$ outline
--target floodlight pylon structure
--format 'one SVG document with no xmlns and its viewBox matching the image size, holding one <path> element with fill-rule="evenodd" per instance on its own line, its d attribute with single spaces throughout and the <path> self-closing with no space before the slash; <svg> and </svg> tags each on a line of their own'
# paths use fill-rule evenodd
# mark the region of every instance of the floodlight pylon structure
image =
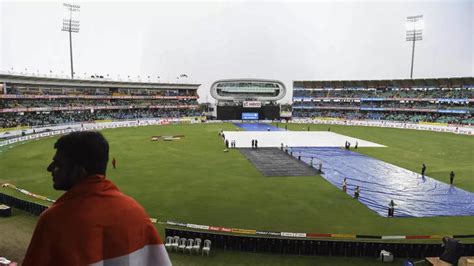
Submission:
<svg viewBox="0 0 474 266">
<path fill-rule="evenodd" d="M 70 53 L 71 75 L 72 80 L 74 77 L 73 59 L 72 44 L 72 33 L 79 33 L 80 24 L 79 20 L 75 19 L 73 19 L 73 14 L 80 11 L 80 6 L 75 4 L 63 3 L 63 5 L 69 12 L 69 18 L 67 18 L 63 19 L 63 24 L 62 31 L 69 32 Z"/>
<path fill-rule="evenodd" d="M 410 16 L 406 18 L 406 41 L 408 41 L 412 42 L 412 53 L 411 66 L 410 77 L 412 80 L 413 76 L 414 57 L 415 49 L 415 42 L 417 41 L 421 41 L 422 39 L 422 33 L 424 26 L 423 19 L 423 15 L 418 15 L 416 16 Z"/>
</svg>

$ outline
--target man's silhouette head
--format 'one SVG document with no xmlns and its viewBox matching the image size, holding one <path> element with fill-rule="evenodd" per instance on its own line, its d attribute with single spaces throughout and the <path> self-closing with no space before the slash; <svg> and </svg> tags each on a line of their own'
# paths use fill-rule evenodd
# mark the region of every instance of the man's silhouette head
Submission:
<svg viewBox="0 0 474 266">
<path fill-rule="evenodd" d="M 68 190 L 88 176 L 95 175 L 105 175 L 108 161 L 109 146 L 107 141 L 101 133 L 93 131 L 84 131 L 82 132 L 75 132 L 62 136 L 54 145 L 56 153 L 50 165 L 48 166 L 47 171 L 52 173 L 53 181 L 53 187 L 57 190 Z"/>
</svg>

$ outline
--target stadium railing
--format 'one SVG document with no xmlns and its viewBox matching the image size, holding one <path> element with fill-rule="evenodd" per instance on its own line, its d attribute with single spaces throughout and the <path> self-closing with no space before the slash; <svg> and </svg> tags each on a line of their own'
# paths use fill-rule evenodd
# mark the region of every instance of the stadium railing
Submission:
<svg viewBox="0 0 474 266">
<path fill-rule="evenodd" d="M 42 212 L 48 208 L 48 206 L 46 206 L 36 203 L 25 200 L 19 199 L 9 195 L 2 193 L 0 193 L 0 203 L 6 204 L 7 205 L 27 212 L 34 215 L 39 216 Z"/>
<path fill-rule="evenodd" d="M 264 252 L 286 254 L 301 255 L 335 256 L 358 257 L 378 257 L 381 250 L 385 250 L 389 251 L 399 258 L 413 258 L 436 257 L 440 255 L 443 251 L 442 243 L 436 244 L 408 243 L 387 243 L 370 241 L 344 240 L 293 239 L 289 238 L 279 237 L 246 236 L 238 235 L 213 233 L 190 230 L 177 229 L 167 227 L 165 231 L 166 236 L 179 236 L 185 238 L 198 238 L 211 240 L 215 249 L 249 252 Z M 474 254 L 474 244 L 463 244 L 464 248 L 462 256 Z"/>
</svg>

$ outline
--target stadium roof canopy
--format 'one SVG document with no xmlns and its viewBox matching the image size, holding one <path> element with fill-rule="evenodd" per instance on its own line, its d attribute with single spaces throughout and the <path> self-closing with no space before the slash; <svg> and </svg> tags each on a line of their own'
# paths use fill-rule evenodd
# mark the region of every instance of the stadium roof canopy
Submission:
<svg viewBox="0 0 474 266">
<path fill-rule="evenodd" d="M 0 83 L 4 83 L 18 85 L 43 86 L 73 87 L 102 88 L 116 88 L 139 89 L 180 89 L 197 90 L 201 84 L 168 83 L 142 82 L 120 81 L 116 81 L 98 78 L 99 79 L 75 79 L 52 77 L 46 77 L 30 76 L 11 74 L 0 74 Z"/>
<path fill-rule="evenodd" d="M 243 101 L 247 100 L 270 101 L 276 101 L 282 99 L 286 93 L 286 86 L 281 82 L 276 80 L 256 79 L 228 79 L 224 80 L 218 80 L 211 85 L 210 92 L 212 97 L 219 101 Z"/>
<path fill-rule="evenodd" d="M 405 79 L 383 80 L 343 80 L 321 81 L 293 81 L 293 86 L 300 88 L 384 88 L 388 87 L 393 88 L 421 88 L 425 87 L 428 88 L 432 87 L 443 88 L 455 88 L 469 85 L 474 86 L 474 77 L 461 77 L 459 78 L 449 78 L 427 79 Z"/>
</svg>

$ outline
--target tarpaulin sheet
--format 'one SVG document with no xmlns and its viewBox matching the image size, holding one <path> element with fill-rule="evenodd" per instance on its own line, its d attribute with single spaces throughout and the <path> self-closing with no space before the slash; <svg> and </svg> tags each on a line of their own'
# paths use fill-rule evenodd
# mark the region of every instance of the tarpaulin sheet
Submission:
<svg viewBox="0 0 474 266">
<path fill-rule="evenodd" d="M 319 162 L 322 162 L 323 177 L 336 187 L 341 188 L 344 177 L 347 177 L 347 193 L 353 197 L 356 186 L 360 186 L 360 194 L 359 201 L 375 212 L 382 216 L 387 216 L 388 210 L 388 205 L 391 199 L 395 202 L 395 216 L 402 217 L 464 216 L 474 216 L 474 194 L 426 176 L 424 177 L 417 173 L 355 152 L 339 148 L 312 147 L 310 148 L 291 148 L 294 158 L 301 154 L 301 159 L 310 165 L 312 157 L 314 167 L 319 167 Z M 446 176 L 447 182 L 450 177 Z"/>
<path fill-rule="evenodd" d="M 269 124 L 261 123 L 233 123 L 237 126 L 242 128 L 247 131 L 280 131 L 285 130 L 280 128 Z"/>
</svg>

